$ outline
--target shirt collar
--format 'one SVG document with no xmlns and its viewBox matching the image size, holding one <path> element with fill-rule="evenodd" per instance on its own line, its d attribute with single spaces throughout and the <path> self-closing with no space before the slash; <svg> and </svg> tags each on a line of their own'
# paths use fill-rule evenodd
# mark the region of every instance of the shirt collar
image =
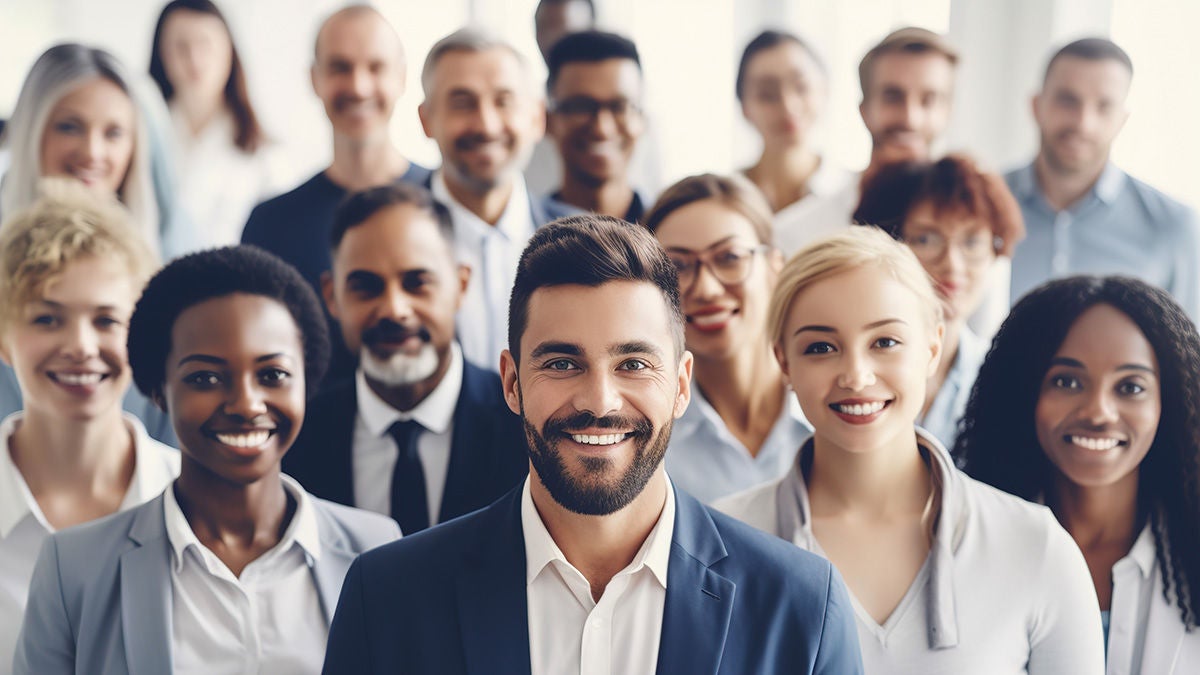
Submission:
<svg viewBox="0 0 1200 675">
<path fill-rule="evenodd" d="M 666 500 L 657 522 L 630 563 L 618 574 L 635 574 L 643 567 L 649 569 L 664 589 L 667 584 L 667 577 L 675 520 L 676 505 L 673 485 L 664 474 L 667 485 Z M 521 518 L 526 554 L 527 585 L 531 585 L 546 567 L 556 561 L 574 569 L 548 532 L 532 501 L 530 483 L 532 475 L 526 478 L 522 491 Z"/>
<path fill-rule="evenodd" d="M 6 538 L 17 524 L 31 514 L 35 515 L 49 531 L 26 483 L 12 459 L 9 440 L 23 414 L 15 411 L 0 422 L 0 491 L 0 540 Z"/>
<path fill-rule="evenodd" d="M 1156 547 L 1151 524 L 1147 523 L 1139 534 L 1129 552 L 1122 560 L 1134 560 L 1144 579 L 1149 578 L 1155 571 Z M 1120 565 L 1121 561 L 1116 564 Z"/>
<path fill-rule="evenodd" d="M 1092 188 L 1090 193 L 1106 204 L 1110 205 L 1119 197 L 1125 181 L 1125 173 L 1112 162 L 1108 162 Z M 1036 161 L 1012 173 L 1012 191 L 1020 203 L 1027 203 L 1036 198 L 1046 202 L 1037 179 Z M 1070 207 L 1075 208 L 1083 199 Z"/>
<path fill-rule="evenodd" d="M 435 388 L 410 411 L 399 411 L 389 405 L 370 388 L 361 367 L 356 373 L 356 389 L 358 413 L 372 436 L 383 436 L 396 421 L 416 420 L 424 429 L 436 434 L 445 433 L 452 423 L 462 385 L 464 367 L 461 349 L 455 341 L 450 344 L 450 362 L 442 379 Z"/>
<path fill-rule="evenodd" d="M 687 435 L 697 432 L 700 428 L 706 426 L 714 433 L 729 433 L 728 428 L 718 413 L 706 399 L 693 378 L 691 382 L 691 397 L 688 407 L 680 418 L 675 422 L 672 432 L 672 437 Z M 808 428 L 812 428 L 797 400 L 789 389 L 785 394 L 784 414 Z"/>
<path fill-rule="evenodd" d="M 1110 205 L 1118 198 L 1124 185 L 1125 173 L 1109 161 L 1094 185 L 1094 193 L 1104 203 Z"/>
<path fill-rule="evenodd" d="M 518 171 L 512 180 L 512 189 L 506 206 L 494 227 L 484 221 L 454 198 L 446 185 L 443 173 L 441 169 L 434 172 L 431 182 L 431 193 L 436 200 L 447 206 L 453 217 L 457 235 L 467 233 L 461 228 L 468 228 L 478 234 L 500 233 L 510 240 L 524 242 L 530 237 L 536 228 L 533 218 L 528 190 L 523 176 Z"/>
</svg>

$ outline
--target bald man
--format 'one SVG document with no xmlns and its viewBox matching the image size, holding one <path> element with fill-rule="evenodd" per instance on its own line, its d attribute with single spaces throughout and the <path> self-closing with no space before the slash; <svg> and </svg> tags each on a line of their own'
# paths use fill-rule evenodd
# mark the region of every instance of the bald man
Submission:
<svg viewBox="0 0 1200 675">
<path fill-rule="evenodd" d="M 310 74 L 314 92 L 322 102 L 333 131 L 333 163 L 300 186 L 255 207 L 242 233 L 242 242 L 260 246 L 295 266 L 319 294 L 321 275 L 331 268 L 329 241 L 334 211 L 346 195 L 374 186 L 401 181 L 420 185 L 429 182 L 430 170 L 406 159 L 392 143 L 387 129 L 397 100 L 404 94 L 406 82 L 406 56 L 397 32 L 376 9 L 363 5 L 355 5 L 339 10 L 326 19 L 318 31 Z M 327 383 L 353 373 L 353 359 L 332 330 L 335 341 Z"/>
</svg>

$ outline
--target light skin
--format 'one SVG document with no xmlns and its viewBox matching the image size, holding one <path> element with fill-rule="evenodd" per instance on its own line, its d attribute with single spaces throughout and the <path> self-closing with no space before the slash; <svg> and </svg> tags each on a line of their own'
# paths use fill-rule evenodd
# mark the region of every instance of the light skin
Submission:
<svg viewBox="0 0 1200 675">
<path fill-rule="evenodd" d="M 42 176 L 63 176 L 76 179 L 94 189 L 116 195 L 122 187 L 134 153 L 136 132 L 136 114 L 133 102 L 118 85 L 107 79 L 94 78 L 83 81 L 63 95 L 50 111 L 41 138 L 39 159 Z"/>
<path fill-rule="evenodd" d="M 954 83 L 954 67 L 946 57 L 936 52 L 919 53 L 889 53 L 879 56 L 873 65 L 864 98 L 858 109 L 872 139 L 872 163 L 886 159 L 906 158 L 925 160 L 931 158 L 933 145 L 943 136 L 949 123 Z"/>
<path fill-rule="evenodd" d="M 935 326 L 918 296 L 877 266 L 850 268 L 800 290 L 787 312 L 777 356 L 814 431 L 814 455 L 807 481 L 815 536 L 828 558 L 839 570 L 853 594 L 878 624 L 884 623 L 900 602 L 928 555 L 931 543 L 928 521 L 922 517 L 932 494 L 931 477 L 918 449 L 912 427 L 925 397 L 926 380 L 938 366 L 942 339 L 940 324 Z"/>
<path fill-rule="evenodd" d="M 445 241 L 431 215 L 410 204 L 399 204 L 380 210 L 362 223 L 349 228 L 334 253 L 332 271 L 323 275 L 322 286 L 327 308 L 340 324 L 344 340 L 353 354 L 365 348 L 382 361 L 400 352 L 414 358 L 425 345 L 432 345 L 438 355 L 438 369 L 429 377 L 406 386 L 391 386 L 367 376 L 367 383 L 377 395 L 397 410 L 410 411 L 434 390 L 443 378 L 450 364 L 450 346 L 454 338 L 455 316 L 469 281 L 470 269 L 455 262 L 449 243 Z"/>
<path fill-rule="evenodd" d="M 196 537 L 236 575 L 279 542 L 296 508 L 294 500 L 285 493 L 280 477 L 280 460 L 297 436 L 305 413 L 305 389 L 303 351 L 299 330 L 286 307 L 273 298 L 237 293 L 201 302 L 181 312 L 171 330 L 171 348 L 166 361 L 165 383 L 158 397 L 170 415 L 182 448 L 181 477 L 174 484 L 175 496 Z"/>
<path fill-rule="evenodd" d="M 1032 100 L 1032 110 L 1040 132 L 1041 144 L 1035 167 L 1039 183 L 1050 205 L 1057 210 L 1069 208 L 1091 190 L 1107 163 L 1112 144 L 1128 118 L 1129 113 L 1125 105 L 1132 75 L 1123 64 L 1111 59 L 1090 60 L 1072 56 L 1059 57 L 1049 70 L 1041 91 Z"/>
<path fill-rule="evenodd" d="M 739 255 L 751 255 L 749 276 L 741 283 L 727 284 L 717 279 L 707 265 L 700 265 L 691 284 L 681 288 L 687 347 L 694 356 L 696 385 L 751 456 L 756 456 L 778 420 L 786 401 L 786 386 L 763 331 L 770 295 L 782 263 L 782 256 L 775 250 L 757 253 L 749 252 L 762 243 L 748 219 L 716 199 L 693 202 L 671 213 L 661 221 L 655 233 L 671 258 L 690 262 L 696 254 L 713 256 L 717 261 Z"/>
<path fill-rule="evenodd" d="M 310 77 L 314 92 L 322 102 L 333 130 L 334 158 L 326 174 L 332 181 L 352 192 L 392 181 L 408 171 L 409 163 L 391 143 L 388 128 L 396 102 L 405 91 L 405 59 L 402 45 L 393 28 L 374 10 L 354 8 L 338 12 L 326 20 L 318 34 Z"/>
<path fill-rule="evenodd" d="M 183 113 L 194 136 L 200 133 L 224 106 L 224 89 L 229 78 L 232 65 L 232 43 L 228 32 L 220 19 L 210 14 L 181 9 L 171 13 L 164 22 L 160 47 L 165 72 L 174 89 L 172 104 Z"/>
<path fill-rule="evenodd" d="M 741 106 L 743 115 L 763 139 L 763 150 L 756 164 L 746 170 L 746 174 L 761 190 L 776 211 L 806 196 L 809 192 L 808 183 L 819 167 L 821 159 L 812 146 L 810 133 L 826 106 L 827 92 L 826 76 L 810 53 L 795 43 L 786 42 L 756 53 L 747 66 Z"/>
<path fill-rule="evenodd" d="M 591 8 L 581 0 L 566 0 L 559 2 L 546 2 L 540 3 L 535 13 L 535 32 L 537 45 L 542 56 L 546 61 L 551 47 L 566 34 L 588 30 L 594 28 L 594 19 Z"/>
<path fill-rule="evenodd" d="M 506 401 L 530 425 L 540 430 L 549 419 L 588 413 L 598 418 L 617 416 L 650 423 L 659 433 L 682 414 L 690 400 L 691 353 L 676 354 L 666 302 L 658 288 L 646 282 L 614 281 L 595 287 L 571 285 L 545 287 L 535 291 L 529 301 L 528 323 L 520 339 L 520 356 L 505 350 L 502 355 L 501 373 Z M 530 490 L 535 507 L 552 538 L 567 558 L 590 582 L 593 598 L 598 601 L 611 578 L 630 563 L 663 512 L 668 486 L 660 461 L 645 487 L 626 506 L 606 515 L 581 515 L 556 502 L 531 464 Z M 569 478 L 592 487 L 610 487 L 630 468 L 639 444 L 633 436 L 601 446 L 576 442 L 571 434 L 604 435 L 631 431 L 597 426 L 578 429 L 547 439 L 561 458 Z"/>
<path fill-rule="evenodd" d="M 425 135 L 436 141 L 443 159 L 442 174 L 449 192 L 457 201 L 486 222 L 494 225 L 504 212 L 512 192 L 514 180 L 522 169 L 532 146 L 545 131 L 545 107 L 534 95 L 525 69 L 514 53 L 502 46 L 482 51 L 451 51 L 442 55 L 433 70 L 432 86 L 427 98 L 418 108 Z"/>
<path fill-rule="evenodd" d="M 1054 486 L 1046 501 L 1084 553 L 1103 611 L 1110 608 L 1112 597 L 1112 566 L 1129 552 L 1141 528 L 1137 504 L 1139 468 L 1152 445 L 1161 415 L 1161 394 L 1157 358 L 1151 345 L 1129 317 L 1108 304 L 1092 306 L 1077 318 L 1055 355 L 1043 381 L 1035 413 L 1038 442 L 1055 469 Z"/>
<path fill-rule="evenodd" d="M 133 478 L 135 455 L 132 434 L 122 419 L 121 400 L 130 382 L 125 343 L 128 322 L 138 290 L 127 269 L 117 260 L 88 257 L 77 258 L 64 266 L 59 276 L 3 328 L 0 355 L 15 371 L 25 405 L 23 418 L 8 442 L 8 451 L 48 522 L 57 529 L 93 520 L 117 511 Z"/>
<path fill-rule="evenodd" d="M 566 63 L 560 70 L 552 94 L 556 102 L 569 104 L 579 101 L 626 107 L 625 113 L 619 117 L 611 108 L 599 110 L 592 116 L 557 111 L 548 116 L 548 133 L 556 142 L 565 167 L 561 196 L 562 201 L 587 210 L 620 218 L 626 214 L 634 196 L 628 177 L 628 167 L 637 143 L 645 129 L 645 122 L 639 110 L 642 98 L 642 75 L 637 63 L 629 59 L 607 59 L 602 61 Z"/>
</svg>

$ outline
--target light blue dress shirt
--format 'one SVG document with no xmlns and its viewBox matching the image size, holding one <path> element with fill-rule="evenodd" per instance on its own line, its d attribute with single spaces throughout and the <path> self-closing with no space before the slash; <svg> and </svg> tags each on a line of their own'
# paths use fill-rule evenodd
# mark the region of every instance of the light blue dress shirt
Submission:
<svg viewBox="0 0 1200 675">
<path fill-rule="evenodd" d="M 1190 209 L 1134 178 L 1110 163 L 1090 191 L 1070 208 L 1057 212 L 1050 207 L 1042 193 L 1033 164 L 1007 174 L 1006 181 L 1020 205 L 1025 222 L 1026 238 L 1017 246 L 1012 264 L 1011 300 L 1014 304 L 1024 294 L 1048 280 L 1078 274 L 1134 276 L 1167 290 L 1194 320 L 1200 309 L 1200 236 L 1194 214 Z"/>
<path fill-rule="evenodd" d="M 728 429 L 724 422 L 693 381 L 690 403 L 683 416 L 674 423 L 666 455 L 666 470 L 677 487 L 707 504 L 720 498 L 781 477 L 790 469 L 796 452 L 812 431 L 793 393 L 789 390 L 780 417 L 772 428 L 757 455 L 753 456 Z"/>
<path fill-rule="evenodd" d="M 925 416 L 918 421 L 918 425 L 938 439 L 946 449 L 952 450 L 958 433 L 957 425 L 963 414 L 980 367 L 990 346 L 989 342 L 978 336 L 964 325 L 959 337 L 959 343 L 955 359 Z"/>
</svg>

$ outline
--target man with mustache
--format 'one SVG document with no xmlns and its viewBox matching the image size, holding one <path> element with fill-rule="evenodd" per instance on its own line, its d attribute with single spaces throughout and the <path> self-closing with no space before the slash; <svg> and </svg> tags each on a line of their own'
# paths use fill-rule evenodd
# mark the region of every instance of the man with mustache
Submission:
<svg viewBox="0 0 1200 675">
<path fill-rule="evenodd" d="M 689 405 L 692 356 L 684 347 L 676 268 L 649 232 L 614 218 L 589 214 L 564 218 L 536 232 L 520 259 L 509 311 L 508 344 L 501 362 L 504 398 L 525 426 L 531 472 L 528 479 L 486 509 L 359 557 L 349 572 L 331 630 L 323 673 L 507 673 L 535 675 L 582 673 L 838 673 L 862 673 L 853 610 L 842 582 L 829 563 L 717 513 L 673 487 L 662 465 L 672 423 Z"/>
<path fill-rule="evenodd" d="M 242 242 L 256 245 L 278 255 L 298 269 L 307 281 L 320 293 L 320 276 L 331 268 L 327 242 L 335 208 L 349 194 L 372 186 L 402 181 L 420 185 L 429 179 L 429 170 L 407 160 L 391 142 L 388 129 L 396 102 L 405 90 L 406 54 L 395 30 L 377 10 L 365 5 L 353 5 L 333 13 L 318 29 L 310 75 L 313 89 L 322 102 L 332 128 L 333 163 L 297 188 L 256 206 L 242 232 Z M 353 370 L 353 361 L 335 339 L 327 382 L 345 378 Z"/>
<path fill-rule="evenodd" d="M 504 345 L 506 308 L 520 252 L 537 227 L 574 210 L 551 199 L 535 198 L 527 188 L 521 172 L 533 143 L 541 137 L 545 123 L 544 105 L 536 95 L 525 61 L 511 46 L 487 34 L 468 28 L 453 33 L 432 46 L 421 72 L 425 101 L 418 108 L 425 134 L 437 142 L 443 163 L 427 183 L 436 200 L 447 206 L 452 217 L 459 259 L 473 270 L 459 317 L 459 337 L 466 359 L 496 371 Z"/>
<path fill-rule="evenodd" d="M 347 198 L 335 214 L 331 237 L 333 268 L 321 278 L 326 307 L 339 323 L 344 341 L 360 361 L 352 380 L 328 386 L 309 406 L 300 436 L 284 459 L 284 470 L 319 497 L 393 516 L 407 535 L 485 506 L 520 482 L 528 470 L 520 421 L 506 409 L 498 376 L 465 360 L 454 338 L 455 316 L 470 278 L 470 270 L 455 261 L 453 235 L 446 211 L 423 188 L 402 183 L 371 188 Z"/>
<path fill-rule="evenodd" d="M 1188 208 L 1122 171 L 1110 161 L 1111 145 L 1130 114 L 1125 104 L 1133 73 L 1131 59 L 1119 46 L 1104 38 L 1082 38 L 1063 47 L 1048 62 L 1041 91 L 1034 96 L 1031 109 L 1040 132 L 1040 150 L 1032 163 L 1005 176 L 1022 209 L 1027 235 L 1013 257 L 1011 295 L 1013 301 L 1047 280 L 1077 274 L 1120 274 L 1138 277 L 1170 292 L 1194 320 L 1200 317 L 1200 245 L 1194 214 Z"/>
</svg>

